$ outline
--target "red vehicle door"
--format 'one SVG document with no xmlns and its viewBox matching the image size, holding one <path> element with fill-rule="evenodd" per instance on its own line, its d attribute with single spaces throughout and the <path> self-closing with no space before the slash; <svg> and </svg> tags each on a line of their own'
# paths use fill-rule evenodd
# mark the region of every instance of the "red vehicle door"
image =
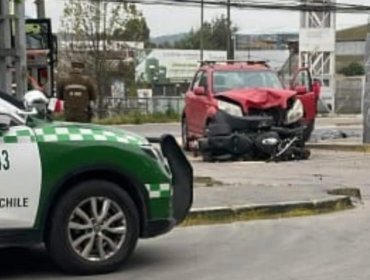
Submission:
<svg viewBox="0 0 370 280">
<path fill-rule="evenodd" d="M 304 122 L 307 124 L 313 123 L 315 119 L 317 112 L 317 103 L 319 98 L 320 90 L 320 86 L 318 82 L 313 82 L 310 72 L 308 68 L 300 68 L 294 76 L 290 84 L 291 90 L 297 91 L 298 97 L 302 102 L 305 110 Z"/>
<path fill-rule="evenodd" d="M 185 114 L 186 114 L 189 136 L 193 136 L 198 137 L 203 135 L 204 128 L 204 124 L 207 117 L 207 112 L 208 104 L 210 103 L 209 99 L 209 95 L 207 83 L 207 75 L 206 71 L 200 70 L 196 75 L 192 85 L 190 88 L 186 98 L 186 109 Z"/>
<path fill-rule="evenodd" d="M 200 71 L 196 73 L 196 74 L 191 85 L 190 86 L 185 98 L 185 111 L 186 123 L 188 132 L 190 135 L 188 136 L 191 136 L 193 129 L 194 131 L 195 121 L 195 117 L 193 113 L 194 112 L 193 108 L 195 103 L 196 103 L 196 97 L 194 92 L 194 88 L 199 84 L 200 76 L 201 78 L 202 72 Z"/>
</svg>

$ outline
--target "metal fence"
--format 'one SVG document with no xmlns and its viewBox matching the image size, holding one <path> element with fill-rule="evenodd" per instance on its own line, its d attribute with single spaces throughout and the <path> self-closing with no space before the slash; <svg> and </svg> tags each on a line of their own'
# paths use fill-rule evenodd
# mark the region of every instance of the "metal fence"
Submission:
<svg viewBox="0 0 370 280">
<path fill-rule="evenodd" d="M 104 99 L 103 103 L 103 107 L 101 111 L 101 116 L 106 117 L 110 117 L 118 115 L 133 113 L 147 114 L 162 113 L 174 113 L 181 114 L 183 110 L 184 106 L 184 97 L 180 96 L 172 97 L 174 96 L 169 96 L 165 97 L 161 96 L 162 97 L 142 98 L 133 97 L 121 98 L 113 98 L 109 97 Z"/>
<path fill-rule="evenodd" d="M 336 88 L 334 102 L 335 102 L 334 107 L 334 112 L 337 114 L 360 114 L 362 111 L 363 102 L 363 98 L 365 83 L 365 77 L 360 76 L 358 77 L 347 77 L 336 81 Z"/>
<path fill-rule="evenodd" d="M 100 117 L 112 117 L 118 115 L 133 113 L 147 114 L 162 113 L 172 113 L 181 114 L 184 107 L 184 96 L 155 96 L 151 98 L 139 98 L 135 97 L 119 98 L 106 97 L 103 102 L 103 107 L 100 113 Z M 365 77 L 345 77 L 336 81 L 336 89 L 334 101 L 334 113 L 339 114 L 360 114 L 362 111 L 362 104 L 365 81 Z M 321 111 L 319 112 L 328 113 L 331 111 Z"/>
</svg>

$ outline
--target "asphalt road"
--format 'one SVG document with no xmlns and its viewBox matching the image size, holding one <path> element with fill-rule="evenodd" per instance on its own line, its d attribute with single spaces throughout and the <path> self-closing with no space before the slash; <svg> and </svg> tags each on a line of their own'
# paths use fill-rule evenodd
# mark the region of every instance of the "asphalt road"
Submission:
<svg viewBox="0 0 370 280">
<path fill-rule="evenodd" d="M 202 280 L 247 279 L 285 280 L 346 279 L 370 279 L 370 268 L 368 264 L 370 257 L 370 200 L 354 210 L 321 216 L 274 220 L 259 221 L 226 225 L 179 228 L 167 235 L 149 240 L 142 240 L 131 260 L 118 272 L 109 275 L 90 277 L 76 277 L 63 275 L 54 266 L 43 248 L 21 249 L 0 249 L 0 278 L 5 279 L 89 279 L 116 280 L 120 279 L 181 280 L 198 279 Z M 157 136 L 163 133 L 170 133 L 180 137 L 180 129 L 178 124 L 125 126 L 126 129 L 148 136 Z M 326 126 L 315 131 L 335 131 L 335 128 Z"/>
<path fill-rule="evenodd" d="M 126 125 L 120 126 L 120 127 L 133 132 L 143 135 L 147 137 L 158 137 L 163 134 L 165 133 L 174 135 L 176 137 L 180 137 L 181 135 L 181 128 L 179 123 L 170 123 L 166 124 L 153 124 L 131 125 Z"/>
<path fill-rule="evenodd" d="M 347 279 L 368 280 L 370 276 L 370 268 L 369 264 L 370 254 L 370 207 L 368 203 L 349 211 L 326 215 L 310 217 L 259 221 L 226 225 L 179 228 L 170 234 L 156 239 L 141 241 L 131 261 L 120 271 L 109 275 L 81 278 L 62 275 L 53 266 L 44 251 L 40 250 L 10 249 L 0 250 L 0 278 L 13 279 L 105 279 L 114 280 L 118 279 L 163 280 L 181 280 L 198 279 L 203 280 L 248 279 L 285 280 L 294 279 L 307 280 Z"/>
<path fill-rule="evenodd" d="M 337 127 L 333 125 L 325 125 L 321 126 L 319 123 L 313 133 L 311 141 L 314 142 L 321 140 L 336 139 L 347 137 L 352 137 L 359 138 L 362 134 L 362 130 L 361 126 L 349 126 Z M 129 125 L 119 126 L 133 132 L 138 133 L 147 137 L 157 137 L 165 133 L 173 134 L 176 138 L 181 136 L 181 131 L 180 124 L 176 123 L 171 123 L 169 124 L 153 124 L 133 125 Z"/>
</svg>

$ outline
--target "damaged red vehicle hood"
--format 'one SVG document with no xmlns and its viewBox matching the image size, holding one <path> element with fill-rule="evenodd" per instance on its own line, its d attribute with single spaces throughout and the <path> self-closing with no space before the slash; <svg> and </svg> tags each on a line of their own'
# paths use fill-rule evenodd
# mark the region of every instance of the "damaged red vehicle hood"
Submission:
<svg viewBox="0 0 370 280">
<path fill-rule="evenodd" d="M 292 97 L 296 95 L 296 92 L 294 91 L 282 89 L 264 88 L 246 88 L 244 89 L 238 89 L 222 92 L 215 96 L 221 99 L 228 99 L 234 101 L 238 103 L 242 106 L 244 111 L 247 112 L 250 108 L 263 109 L 267 109 L 273 107 L 281 107 L 286 110 L 287 106 L 287 101 Z"/>
</svg>

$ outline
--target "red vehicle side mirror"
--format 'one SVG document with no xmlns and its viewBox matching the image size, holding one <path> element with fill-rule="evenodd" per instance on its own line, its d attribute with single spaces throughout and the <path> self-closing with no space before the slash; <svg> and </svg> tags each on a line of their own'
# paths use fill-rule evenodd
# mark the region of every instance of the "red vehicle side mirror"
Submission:
<svg viewBox="0 0 370 280">
<path fill-rule="evenodd" d="M 201 95 L 199 96 L 204 95 L 202 96 L 207 95 L 206 92 L 205 88 L 203 86 L 199 86 L 199 87 L 194 88 L 194 94 L 197 95 Z"/>
<path fill-rule="evenodd" d="M 306 86 L 296 86 L 294 89 L 295 92 L 296 90 L 297 94 L 304 94 L 308 92 L 308 90 Z"/>
</svg>

